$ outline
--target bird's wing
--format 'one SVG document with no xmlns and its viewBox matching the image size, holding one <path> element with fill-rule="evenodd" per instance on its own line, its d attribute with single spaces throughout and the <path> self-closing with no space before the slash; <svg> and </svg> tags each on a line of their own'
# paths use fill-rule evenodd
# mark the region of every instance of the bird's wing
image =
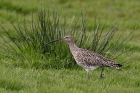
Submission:
<svg viewBox="0 0 140 93">
<path fill-rule="evenodd" d="M 82 63 L 85 63 L 90 66 L 109 66 L 110 62 L 112 64 L 116 63 L 114 62 L 113 61 L 108 59 L 97 53 L 95 53 L 92 51 L 81 49 L 83 50 L 79 51 L 79 53 L 77 55 L 77 60 Z"/>
</svg>

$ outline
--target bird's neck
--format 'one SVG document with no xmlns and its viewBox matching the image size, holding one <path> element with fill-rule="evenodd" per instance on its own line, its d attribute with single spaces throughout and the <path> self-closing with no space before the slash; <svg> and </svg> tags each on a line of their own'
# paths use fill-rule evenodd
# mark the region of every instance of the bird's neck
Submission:
<svg viewBox="0 0 140 93">
<path fill-rule="evenodd" d="M 74 42 L 75 41 L 70 41 L 72 42 L 68 42 L 68 46 L 69 45 L 71 51 L 74 51 L 78 48 Z"/>
</svg>

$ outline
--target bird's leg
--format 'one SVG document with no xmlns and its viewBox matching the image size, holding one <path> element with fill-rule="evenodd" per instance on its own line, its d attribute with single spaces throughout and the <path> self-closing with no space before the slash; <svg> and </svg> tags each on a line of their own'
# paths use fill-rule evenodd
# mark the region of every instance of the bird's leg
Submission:
<svg viewBox="0 0 140 93">
<path fill-rule="evenodd" d="M 100 78 L 103 78 L 103 75 L 104 67 L 102 67 L 101 74 L 100 73 Z"/>
<path fill-rule="evenodd" d="M 86 70 L 88 78 L 89 80 L 90 76 L 89 71 L 87 68 Z"/>
</svg>

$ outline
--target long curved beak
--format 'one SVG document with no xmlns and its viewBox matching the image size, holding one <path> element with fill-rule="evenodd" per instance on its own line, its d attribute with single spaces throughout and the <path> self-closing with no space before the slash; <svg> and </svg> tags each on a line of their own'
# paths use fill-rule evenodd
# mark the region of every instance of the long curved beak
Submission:
<svg viewBox="0 0 140 93">
<path fill-rule="evenodd" d="M 44 45 L 45 46 L 49 45 L 51 43 L 56 42 L 62 40 L 62 38 L 54 40 L 53 40 L 49 42 Z"/>
</svg>

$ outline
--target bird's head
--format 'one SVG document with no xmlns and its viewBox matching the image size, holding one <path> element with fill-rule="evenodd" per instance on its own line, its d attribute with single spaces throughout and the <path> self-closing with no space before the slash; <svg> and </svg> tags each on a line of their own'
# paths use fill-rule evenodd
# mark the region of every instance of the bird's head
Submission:
<svg viewBox="0 0 140 93">
<path fill-rule="evenodd" d="M 62 40 L 67 42 L 68 43 L 73 41 L 73 40 L 72 36 L 68 35 L 66 36 L 60 39 L 62 39 Z"/>
</svg>

